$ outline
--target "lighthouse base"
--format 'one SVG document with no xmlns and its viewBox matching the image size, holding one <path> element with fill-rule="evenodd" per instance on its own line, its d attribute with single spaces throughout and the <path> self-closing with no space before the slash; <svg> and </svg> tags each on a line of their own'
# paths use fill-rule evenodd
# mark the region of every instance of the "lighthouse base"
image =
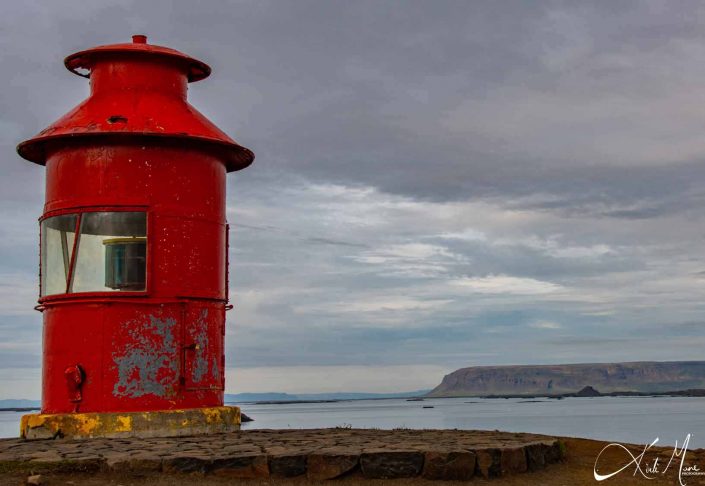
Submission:
<svg viewBox="0 0 705 486">
<path fill-rule="evenodd" d="M 229 432 L 239 430 L 241 421 L 240 409 L 236 407 L 223 406 L 205 408 L 135 412 L 51 414 L 30 414 L 22 416 L 20 428 L 21 437 L 28 440 L 61 438 L 74 439 L 105 437 L 117 438 L 128 437 L 166 437 L 185 436 Z"/>
</svg>

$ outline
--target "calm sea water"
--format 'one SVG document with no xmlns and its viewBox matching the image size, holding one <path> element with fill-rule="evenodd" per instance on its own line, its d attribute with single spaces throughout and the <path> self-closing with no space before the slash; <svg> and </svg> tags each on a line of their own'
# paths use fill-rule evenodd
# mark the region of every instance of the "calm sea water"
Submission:
<svg viewBox="0 0 705 486">
<path fill-rule="evenodd" d="M 400 428 L 461 429 L 477 429 L 528 432 L 642 444 L 659 438 L 658 445 L 672 446 L 676 439 L 681 445 L 687 434 L 691 434 L 690 448 L 705 448 L 705 398 L 683 397 L 598 397 L 594 398 L 567 398 L 562 400 L 480 399 L 469 398 L 429 399 L 419 402 L 411 402 L 401 399 L 353 401 L 318 404 L 297 404 L 267 405 L 241 404 L 242 410 L 256 421 L 242 425 L 244 429 L 269 428 L 309 428 L 347 426 L 358 428 L 373 427 L 385 429 Z"/>
<path fill-rule="evenodd" d="M 705 448 L 705 398 L 677 397 L 599 397 L 595 398 L 568 398 L 563 400 L 477 399 L 470 398 L 428 399 L 419 402 L 400 399 L 346 401 L 333 403 L 269 404 L 240 404 L 243 411 L 256 421 L 242 425 L 244 429 L 273 428 L 320 428 L 341 426 L 359 428 L 382 428 L 479 429 L 537 433 L 643 444 L 659 437 L 659 445 L 673 446 L 677 439 L 681 445 L 687 434 L 691 434 L 690 448 Z M 0 412 L 0 437 L 17 437 L 20 412 Z"/>
</svg>

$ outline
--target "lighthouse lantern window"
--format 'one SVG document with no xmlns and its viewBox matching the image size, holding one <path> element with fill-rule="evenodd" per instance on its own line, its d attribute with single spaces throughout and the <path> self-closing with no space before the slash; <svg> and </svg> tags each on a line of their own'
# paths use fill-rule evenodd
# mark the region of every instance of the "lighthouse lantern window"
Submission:
<svg viewBox="0 0 705 486">
<path fill-rule="evenodd" d="M 42 223 L 41 295 L 48 295 L 77 292 L 125 292 L 146 290 L 146 264 L 147 250 L 146 213 L 130 211 L 106 211 L 102 212 L 87 212 L 57 216 L 45 219 Z"/>
<path fill-rule="evenodd" d="M 81 215 L 80 232 L 75 269 L 69 287 L 69 292 L 114 291 L 145 291 L 146 275 L 146 214 L 142 212 L 92 212 Z"/>
<path fill-rule="evenodd" d="M 66 290 L 75 238 L 78 218 L 76 214 L 66 214 L 43 220 L 41 226 L 41 274 L 40 285 L 42 295 L 47 295 L 64 293 Z"/>
</svg>

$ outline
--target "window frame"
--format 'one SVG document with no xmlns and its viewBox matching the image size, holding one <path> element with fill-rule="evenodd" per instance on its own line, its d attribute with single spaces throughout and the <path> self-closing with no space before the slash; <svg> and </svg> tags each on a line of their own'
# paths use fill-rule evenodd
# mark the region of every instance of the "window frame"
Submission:
<svg viewBox="0 0 705 486">
<path fill-rule="evenodd" d="M 41 304 L 50 301 L 92 297 L 99 298 L 125 298 L 144 297 L 148 296 L 152 287 L 152 273 L 151 269 L 152 245 L 150 235 L 153 234 L 152 227 L 152 216 L 148 206 L 140 205 L 104 205 L 99 206 L 85 206 L 55 210 L 43 214 L 39 219 L 40 236 L 39 281 L 39 297 L 38 302 Z M 122 292 L 110 291 L 69 292 L 72 286 L 77 256 L 76 249 L 80 249 L 79 245 L 82 216 L 87 213 L 94 213 L 97 212 L 145 212 L 146 224 L 146 234 L 145 289 L 137 291 L 126 291 Z M 64 292 L 47 295 L 43 295 L 42 280 L 42 247 L 44 235 L 42 233 L 42 222 L 47 219 L 68 214 L 73 214 L 77 216 L 75 237 L 70 257 L 69 272 Z"/>
</svg>

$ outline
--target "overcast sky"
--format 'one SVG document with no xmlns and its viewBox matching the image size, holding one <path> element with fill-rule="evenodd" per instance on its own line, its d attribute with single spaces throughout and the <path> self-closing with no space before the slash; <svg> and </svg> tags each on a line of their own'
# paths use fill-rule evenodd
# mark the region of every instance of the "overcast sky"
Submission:
<svg viewBox="0 0 705 486">
<path fill-rule="evenodd" d="M 0 397 L 40 398 L 41 316 L 36 310 L 38 227 L 43 201 L 44 168 L 19 159 L 14 145 L 40 131 L 87 96 L 88 82 L 67 72 L 61 62 L 67 54 L 97 45 L 129 41 L 132 33 L 148 34 L 150 43 L 174 47 L 212 65 L 212 77 L 189 87 L 190 102 L 257 156 L 253 166 L 228 178 L 228 218 L 231 224 L 231 297 L 236 308 L 228 314 L 227 351 L 228 392 L 400 391 L 434 387 L 448 371 L 472 365 L 702 359 L 705 343 L 705 11 L 697 2 L 613 2 L 323 1 L 37 1 L 1 2 L 0 49 L 3 83 L 0 100 Z"/>
</svg>

